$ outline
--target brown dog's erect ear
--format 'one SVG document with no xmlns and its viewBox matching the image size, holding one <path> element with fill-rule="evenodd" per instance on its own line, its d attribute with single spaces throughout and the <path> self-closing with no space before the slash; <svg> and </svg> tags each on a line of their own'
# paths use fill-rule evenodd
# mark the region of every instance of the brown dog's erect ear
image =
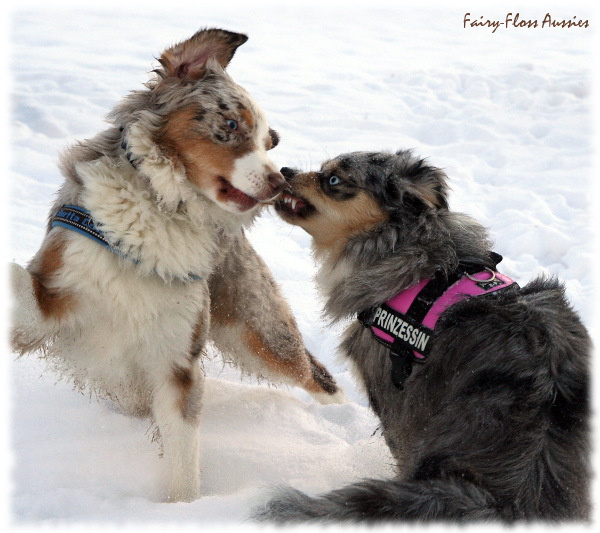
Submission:
<svg viewBox="0 0 600 533">
<path fill-rule="evenodd" d="M 237 48 L 249 39 L 246 35 L 219 29 L 205 29 L 198 32 L 189 39 L 173 46 L 164 51 L 159 61 L 164 70 L 157 70 L 158 74 L 165 78 L 172 77 L 181 79 L 196 80 L 201 79 L 204 75 L 206 64 L 209 59 L 215 59 L 224 69 L 229 64 Z"/>
</svg>

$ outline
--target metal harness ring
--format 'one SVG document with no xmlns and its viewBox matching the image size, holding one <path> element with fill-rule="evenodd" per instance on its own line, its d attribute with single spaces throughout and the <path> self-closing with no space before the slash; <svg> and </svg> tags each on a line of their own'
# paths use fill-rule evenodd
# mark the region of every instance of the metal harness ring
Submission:
<svg viewBox="0 0 600 533">
<path fill-rule="evenodd" d="M 465 272 L 465 276 L 469 278 L 471 280 L 477 282 L 490 282 L 495 280 L 496 278 L 496 272 L 491 269 L 487 267 L 484 267 L 485 271 L 489 272 L 492 276 L 492 277 L 488 279 L 483 279 L 485 280 L 475 278 L 469 274 Z"/>
</svg>

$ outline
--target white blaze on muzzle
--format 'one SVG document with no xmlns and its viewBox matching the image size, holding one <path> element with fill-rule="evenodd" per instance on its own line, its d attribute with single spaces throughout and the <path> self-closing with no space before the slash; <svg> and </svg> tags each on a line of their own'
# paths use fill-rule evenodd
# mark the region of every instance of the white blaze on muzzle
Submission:
<svg viewBox="0 0 600 533">
<path fill-rule="evenodd" d="M 230 181 L 233 186 L 248 195 L 260 201 L 270 200 L 277 195 L 279 191 L 274 191 L 269 177 L 279 172 L 264 150 L 255 150 L 237 159 L 235 162 Z"/>
</svg>

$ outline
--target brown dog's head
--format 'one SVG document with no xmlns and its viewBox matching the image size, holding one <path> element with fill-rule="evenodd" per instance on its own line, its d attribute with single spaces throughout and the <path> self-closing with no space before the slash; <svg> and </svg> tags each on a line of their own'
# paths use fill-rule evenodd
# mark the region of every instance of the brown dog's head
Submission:
<svg viewBox="0 0 600 533">
<path fill-rule="evenodd" d="M 271 201 L 285 187 L 285 181 L 266 153 L 278 143 L 278 136 L 270 127 L 261 109 L 245 90 L 234 82 L 225 71 L 237 48 L 248 39 L 245 35 L 218 29 L 201 30 L 189 39 L 165 50 L 159 58 L 161 67 L 155 70 L 156 77 L 145 86 L 150 90 L 133 92 L 112 114 L 113 121 L 122 126 L 129 156 L 138 163 L 142 173 L 149 177 L 161 202 L 177 205 L 190 187 L 213 201 L 226 210 L 235 213 L 251 211 L 261 203 Z"/>
<path fill-rule="evenodd" d="M 319 171 L 300 173 L 287 167 L 280 170 L 288 180 L 288 189 L 280 196 L 275 205 L 277 212 L 285 221 L 301 227 L 312 236 L 316 250 L 341 249 L 350 238 L 358 234 L 367 232 L 381 223 L 417 216 L 424 212 L 439 209 L 447 209 L 447 191 L 444 173 L 412 155 L 408 150 L 395 153 L 377 152 L 357 152 L 341 155 L 324 163 Z"/>
</svg>

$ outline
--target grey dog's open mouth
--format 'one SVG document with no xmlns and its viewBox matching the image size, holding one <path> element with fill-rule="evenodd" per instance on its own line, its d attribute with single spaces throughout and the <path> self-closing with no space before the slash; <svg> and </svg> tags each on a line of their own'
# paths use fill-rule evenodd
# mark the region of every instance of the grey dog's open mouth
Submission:
<svg viewBox="0 0 600 533">
<path fill-rule="evenodd" d="M 297 217 L 306 217 L 316 210 L 313 205 L 305 199 L 294 195 L 284 190 L 276 201 L 275 206 L 276 210 L 281 214 Z"/>
</svg>

